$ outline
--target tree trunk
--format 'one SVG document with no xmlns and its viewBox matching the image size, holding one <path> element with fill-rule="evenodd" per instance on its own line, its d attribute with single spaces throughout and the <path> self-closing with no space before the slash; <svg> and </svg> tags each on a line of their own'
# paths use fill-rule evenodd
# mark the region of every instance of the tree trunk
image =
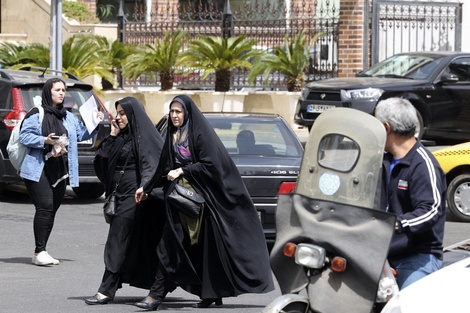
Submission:
<svg viewBox="0 0 470 313">
<path fill-rule="evenodd" d="M 216 79 L 215 80 L 215 91 L 217 91 L 224 92 L 229 91 L 230 87 L 231 76 L 232 72 L 230 70 L 222 69 L 224 70 L 219 70 L 215 72 Z"/>
<path fill-rule="evenodd" d="M 301 91 L 304 83 L 304 79 L 302 78 L 288 78 L 286 81 L 286 86 L 288 91 L 290 92 L 294 92 Z"/>
<path fill-rule="evenodd" d="M 163 71 L 159 73 L 160 77 L 161 89 L 162 91 L 171 90 L 173 87 L 174 78 L 173 77 L 173 73 L 169 71 Z"/>
</svg>

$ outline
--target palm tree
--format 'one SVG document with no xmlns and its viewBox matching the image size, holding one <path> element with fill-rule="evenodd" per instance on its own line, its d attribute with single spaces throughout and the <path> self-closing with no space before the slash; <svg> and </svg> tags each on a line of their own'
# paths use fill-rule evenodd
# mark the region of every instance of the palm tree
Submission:
<svg viewBox="0 0 470 313">
<path fill-rule="evenodd" d="M 109 66 L 105 57 L 102 56 L 108 52 L 103 50 L 103 48 L 98 45 L 96 39 L 92 36 L 87 36 L 75 35 L 65 41 L 62 46 L 62 66 L 63 70 L 83 79 L 90 76 L 97 75 L 111 82 L 114 81 L 114 76 Z"/>
<path fill-rule="evenodd" d="M 26 66 L 36 66 L 47 67 L 49 64 L 49 49 L 43 45 L 38 43 L 28 44 L 20 42 L 4 42 L 0 44 L 0 63 L 3 67 L 8 68 L 20 68 Z"/>
<path fill-rule="evenodd" d="M 163 39 L 155 39 L 154 45 L 147 44 L 136 48 L 135 52 L 127 58 L 123 67 L 123 76 L 135 79 L 143 74 L 160 75 L 161 90 L 168 90 L 172 88 L 174 79 L 175 67 L 179 65 L 179 61 L 180 51 L 183 46 L 187 32 L 178 30 L 179 31 L 167 31 Z"/>
<path fill-rule="evenodd" d="M 29 45 L 28 44 L 27 48 L 22 51 L 18 54 L 18 66 L 33 66 L 42 67 L 46 68 L 49 67 L 50 61 L 50 52 L 49 48 L 39 43 L 33 43 Z"/>
<path fill-rule="evenodd" d="M 305 34 L 305 30 L 303 30 L 290 40 L 289 34 L 286 34 L 284 38 L 284 44 L 275 48 L 274 53 L 270 53 L 263 56 L 255 63 L 249 74 L 249 81 L 254 84 L 258 75 L 263 74 L 267 83 L 270 74 L 273 72 L 278 72 L 286 76 L 286 84 L 288 91 L 301 91 L 305 80 L 305 71 L 308 67 L 309 63 L 309 54 L 311 49 L 317 40 L 325 34 L 321 33 L 317 33 L 311 40 L 312 46 L 309 46 L 307 38 Z"/>
<path fill-rule="evenodd" d="M 94 37 L 99 48 L 98 52 L 103 63 L 108 70 L 115 76 L 122 68 L 125 61 L 127 57 L 133 53 L 134 49 L 133 47 L 118 40 L 111 40 L 106 37 L 102 36 L 96 36 Z M 115 78 L 111 81 L 104 78 L 102 78 L 102 86 L 103 90 L 113 89 Z"/>
<path fill-rule="evenodd" d="M 203 78 L 207 78 L 211 73 L 215 73 L 215 91 L 229 91 L 232 72 L 236 67 L 250 69 L 252 65 L 250 60 L 261 55 L 263 52 L 252 48 L 257 42 L 253 39 L 247 39 L 245 34 L 240 36 L 227 38 L 211 36 L 199 36 L 199 38 L 190 42 L 188 49 L 181 54 L 180 62 L 186 66 L 200 69 L 204 71 Z"/>
<path fill-rule="evenodd" d="M 99 46 L 99 40 L 92 36 L 77 36 L 70 37 L 62 46 L 62 70 L 70 73 L 81 79 L 94 75 L 98 75 L 110 81 L 114 81 L 114 77 L 108 56 L 110 54 L 107 47 Z M 0 44 L 0 62 L 4 67 L 13 68 L 19 68 L 28 66 L 46 68 L 50 67 L 50 51 L 48 47 L 38 43 L 29 44 L 21 43 L 5 43 Z"/>
</svg>

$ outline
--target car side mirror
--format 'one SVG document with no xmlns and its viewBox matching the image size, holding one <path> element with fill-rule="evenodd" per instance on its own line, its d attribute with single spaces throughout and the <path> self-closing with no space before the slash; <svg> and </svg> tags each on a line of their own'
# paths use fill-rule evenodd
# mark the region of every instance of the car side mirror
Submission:
<svg viewBox="0 0 470 313">
<path fill-rule="evenodd" d="M 443 82 L 447 82 L 451 83 L 454 82 L 458 82 L 459 80 L 459 79 L 458 75 L 451 73 L 444 73 L 441 77 L 440 81 Z"/>
</svg>

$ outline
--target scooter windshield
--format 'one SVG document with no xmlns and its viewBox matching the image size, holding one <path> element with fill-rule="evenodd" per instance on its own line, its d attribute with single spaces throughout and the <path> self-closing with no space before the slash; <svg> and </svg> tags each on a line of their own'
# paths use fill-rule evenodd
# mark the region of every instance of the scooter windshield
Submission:
<svg viewBox="0 0 470 313">
<path fill-rule="evenodd" d="M 379 190 L 386 135 L 384 125 L 374 117 L 358 110 L 343 108 L 337 108 L 326 111 L 318 117 L 313 126 L 306 144 L 297 184 L 296 193 L 300 194 L 309 198 L 330 201 L 348 205 L 353 204 L 360 207 L 369 208 L 377 208 L 379 201 L 377 194 Z"/>
<path fill-rule="evenodd" d="M 381 273 L 385 262 L 393 232 L 395 216 L 379 209 L 381 173 L 386 135 L 384 126 L 374 117 L 358 110 L 342 108 L 336 108 L 322 113 L 313 125 L 304 153 L 296 190 L 293 194 L 279 196 L 276 214 L 276 241 L 271 254 L 271 266 L 283 293 L 297 293 L 307 287 L 311 312 L 332 313 L 352 312 L 359 313 L 368 313 L 373 306 Z M 283 254 L 283 248 L 286 243 L 300 243 L 313 244 L 324 248 L 328 257 L 338 256 L 347 259 L 346 271 L 340 273 L 332 271 L 326 264 L 322 269 L 309 270 Z"/>
</svg>

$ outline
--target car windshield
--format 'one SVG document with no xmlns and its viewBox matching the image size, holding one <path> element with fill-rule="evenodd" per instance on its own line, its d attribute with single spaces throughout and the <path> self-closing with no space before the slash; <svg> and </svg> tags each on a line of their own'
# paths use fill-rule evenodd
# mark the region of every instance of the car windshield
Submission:
<svg viewBox="0 0 470 313">
<path fill-rule="evenodd" d="M 358 75 L 359 76 L 384 77 L 415 79 L 423 80 L 427 79 L 432 72 L 439 66 L 443 59 L 441 56 L 419 55 L 395 55 L 375 65 L 374 66 Z"/>
<path fill-rule="evenodd" d="M 276 156 L 289 156 L 298 157 L 302 155 L 302 149 L 295 135 L 285 124 L 278 120 L 254 118 L 244 118 L 208 117 L 208 120 L 223 143 L 230 155 L 253 155 Z"/>
</svg>

